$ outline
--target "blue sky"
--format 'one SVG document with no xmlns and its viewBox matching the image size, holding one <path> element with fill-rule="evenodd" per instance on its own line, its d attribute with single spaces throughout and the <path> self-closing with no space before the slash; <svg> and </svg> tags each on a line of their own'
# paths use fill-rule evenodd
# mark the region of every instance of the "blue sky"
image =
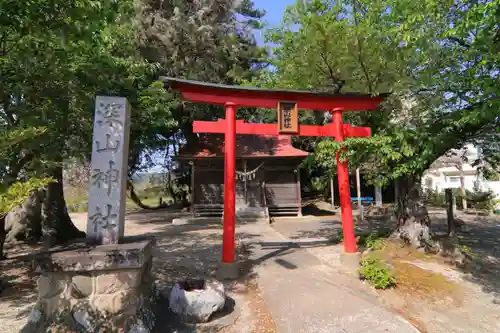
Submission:
<svg viewBox="0 0 500 333">
<path fill-rule="evenodd" d="M 266 13 L 265 20 L 268 25 L 272 27 L 275 26 L 279 26 L 280 24 L 286 7 L 294 3 L 297 0 L 253 0 L 256 8 L 261 9 L 265 9 Z M 256 35 L 258 42 L 263 43 L 263 37 L 260 32 L 256 32 Z"/>
<path fill-rule="evenodd" d="M 266 15 L 265 19 L 270 25 L 275 26 L 280 24 L 284 11 L 287 6 L 295 3 L 295 0 L 253 0 L 256 8 L 262 9 L 266 9 Z"/>
</svg>

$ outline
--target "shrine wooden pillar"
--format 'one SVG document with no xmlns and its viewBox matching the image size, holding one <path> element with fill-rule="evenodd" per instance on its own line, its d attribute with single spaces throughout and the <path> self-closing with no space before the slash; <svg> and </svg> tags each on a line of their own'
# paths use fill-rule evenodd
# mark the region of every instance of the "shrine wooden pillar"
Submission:
<svg viewBox="0 0 500 333">
<path fill-rule="evenodd" d="M 233 263 L 235 260 L 235 180 L 236 174 L 235 170 L 236 166 L 236 106 L 232 103 L 225 103 L 226 113 L 225 145 L 224 156 L 225 165 L 224 194 L 224 203 L 223 230 L 222 259 L 223 263 Z"/>
<path fill-rule="evenodd" d="M 344 250 L 348 253 L 355 253 L 357 249 L 354 231 L 354 227 L 352 209 L 352 205 L 350 195 L 349 173 L 348 168 L 348 161 L 341 162 L 338 151 L 336 156 L 337 160 L 337 164 L 338 180 L 340 203 L 342 219 L 342 224 L 344 239 Z M 334 109 L 332 112 L 334 128 L 334 134 L 336 142 L 344 142 L 344 135 L 342 113 L 343 109 Z"/>
<path fill-rule="evenodd" d="M 191 194 L 190 198 L 191 208 L 190 206 L 191 213 L 194 218 L 195 214 L 195 210 L 194 208 L 195 202 L 195 175 L 196 169 L 194 160 L 190 162 L 191 168 L 191 178 L 190 176 Z"/>
</svg>

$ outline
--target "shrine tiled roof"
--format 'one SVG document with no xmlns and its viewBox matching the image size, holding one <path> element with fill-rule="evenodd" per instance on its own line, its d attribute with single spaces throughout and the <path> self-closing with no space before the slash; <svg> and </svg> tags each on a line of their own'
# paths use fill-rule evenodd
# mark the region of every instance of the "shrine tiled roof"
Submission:
<svg viewBox="0 0 500 333">
<path fill-rule="evenodd" d="M 308 152 L 295 148 L 291 145 L 291 136 L 285 135 L 244 135 L 238 134 L 236 137 L 236 158 L 284 157 L 306 157 Z M 190 159 L 207 158 L 224 157 L 224 134 L 200 134 L 199 143 L 196 147 L 186 147 L 181 148 L 177 157 L 179 159 Z"/>
</svg>

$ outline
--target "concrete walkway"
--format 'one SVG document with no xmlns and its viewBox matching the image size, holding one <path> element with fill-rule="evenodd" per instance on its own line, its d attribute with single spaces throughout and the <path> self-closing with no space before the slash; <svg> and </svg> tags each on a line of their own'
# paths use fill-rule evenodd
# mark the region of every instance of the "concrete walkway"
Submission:
<svg viewBox="0 0 500 333">
<path fill-rule="evenodd" d="M 375 333 L 380 332 L 411 333 L 420 332 L 399 315 L 391 312 L 381 306 L 373 295 L 355 286 L 360 284 L 354 277 L 343 274 L 331 266 L 324 264 L 315 256 L 303 248 L 299 247 L 267 225 L 241 226 L 251 233 L 250 229 L 257 228 L 253 234 L 259 234 L 258 239 L 249 240 L 253 248 L 252 255 L 259 284 L 266 302 L 280 333 L 333 333 L 340 332 L 357 333 L 366 332 Z"/>
</svg>

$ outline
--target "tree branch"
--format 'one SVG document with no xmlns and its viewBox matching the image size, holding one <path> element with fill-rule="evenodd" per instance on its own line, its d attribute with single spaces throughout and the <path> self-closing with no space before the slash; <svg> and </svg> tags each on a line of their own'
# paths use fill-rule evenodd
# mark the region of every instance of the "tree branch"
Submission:
<svg viewBox="0 0 500 333">
<path fill-rule="evenodd" d="M 476 135 L 486 126 L 490 125 L 491 121 L 488 119 L 484 119 L 476 123 L 467 124 L 451 133 L 448 131 L 441 136 L 434 139 L 435 142 L 439 142 L 446 143 L 434 148 L 434 154 L 429 157 L 429 161 L 432 157 L 433 160 L 429 162 L 429 166 L 436 160 L 452 149 L 456 148 L 459 143 L 469 141 Z M 465 114 L 476 108 L 480 107 L 492 101 L 492 99 L 488 99 L 473 104 L 467 107 L 452 113 L 448 113 L 434 122 L 435 129 L 430 131 L 434 133 L 439 133 L 438 127 L 443 127 L 449 121 L 456 123 L 456 119 L 461 117 Z"/>
<path fill-rule="evenodd" d="M 330 76 L 333 85 L 337 86 L 335 91 L 333 92 L 335 93 L 339 93 L 342 88 L 345 84 L 345 80 L 338 78 L 335 74 L 333 69 L 330 65 L 328 60 L 324 52 L 319 52 L 319 54 L 321 58 L 325 64 L 328 70 L 328 74 L 326 74 Z"/>
<path fill-rule="evenodd" d="M 161 204 L 155 207 L 149 206 L 142 203 L 142 202 L 135 192 L 134 186 L 132 182 L 129 180 L 127 180 L 127 186 L 130 192 L 130 197 L 133 202 L 138 206 L 143 209 L 149 210 L 153 210 L 160 209 L 168 207 L 168 205 L 166 204 Z"/>
<path fill-rule="evenodd" d="M 23 153 L 23 155 L 16 164 L 12 167 L 7 175 L 6 174 L 5 180 L 5 184 L 7 187 L 13 184 L 16 180 L 19 174 L 24 167 L 34 158 L 34 154 L 31 152 L 25 152 L 27 153 Z"/>
<path fill-rule="evenodd" d="M 359 26 L 359 22 L 357 17 L 358 9 L 358 4 L 357 0 L 355 0 L 353 4 L 353 13 L 356 30 L 356 38 L 357 42 L 356 44 L 358 51 L 358 60 L 367 81 L 368 89 L 368 93 L 371 94 L 373 93 L 373 86 L 371 78 L 367 67 L 363 59 L 363 49 L 362 42 L 360 37 L 358 28 Z"/>
<path fill-rule="evenodd" d="M 465 48 L 470 48 L 471 46 L 471 45 L 463 40 L 458 38 L 459 37 L 448 37 L 447 39 L 456 43 Z"/>
</svg>

